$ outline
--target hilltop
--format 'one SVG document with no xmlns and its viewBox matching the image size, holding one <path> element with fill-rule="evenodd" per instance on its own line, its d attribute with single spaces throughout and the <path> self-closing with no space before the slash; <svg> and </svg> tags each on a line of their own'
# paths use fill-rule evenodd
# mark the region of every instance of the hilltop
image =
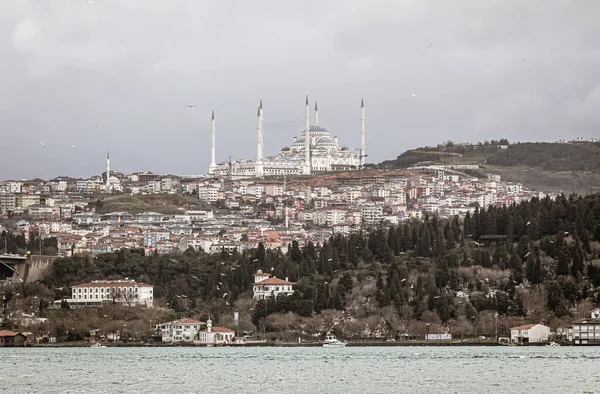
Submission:
<svg viewBox="0 0 600 394">
<path fill-rule="evenodd" d="M 506 140 L 502 140 L 473 144 L 455 144 L 450 142 L 433 147 L 423 147 L 407 151 L 401 154 L 394 160 L 388 160 L 379 164 L 380 168 L 395 169 L 407 168 L 423 162 L 432 162 L 460 167 L 467 165 L 478 166 L 476 170 L 467 170 L 473 175 L 483 177 L 491 173 L 501 175 L 503 180 L 521 182 L 527 187 L 547 191 L 588 194 L 600 189 L 600 142 L 580 140 L 569 142 L 527 142 L 511 144 Z"/>
</svg>

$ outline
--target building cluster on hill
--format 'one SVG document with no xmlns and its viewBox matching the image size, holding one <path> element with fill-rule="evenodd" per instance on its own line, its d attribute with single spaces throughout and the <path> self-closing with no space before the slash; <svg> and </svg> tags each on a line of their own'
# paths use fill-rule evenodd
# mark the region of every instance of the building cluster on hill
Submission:
<svg viewBox="0 0 600 394">
<path fill-rule="evenodd" d="M 436 167 L 423 167 L 410 171 L 364 171 L 358 175 L 336 174 L 295 181 L 237 180 L 229 178 L 208 177 L 189 179 L 172 176 L 162 177 L 149 173 L 110 176 L 119 179 L 135 179 L 138 190 L 130 183 L 123 189 L 130 193 L 161 194 L 192 193 L 198 197 L 200 206 L 176 214 L 115 212 L 101 213 L 97 210 L 97 195 L 90 197 L 87 188 L 79 188 L 80 180 L 58 178 L 46 182 L 38 179 L 31 181 L 6 181 L 0 183 L 0 210 L 6 215 L 27 218 L 15 222 L 13 230 L 22 234 L 27 242 L 32 234 L 56 238 L 59 256 L 95 255 L 125 248 L 144 248 L 147 253 L 167 254 L 191 248 L 209 253 L 255 248 L 260 241 L 268 248 L 280 248 L 285 252 L 289 243 L 296 239 L 300 244 L 321 242 L 334 233 L 347 234 L 384 223 L 395 224 L 420 217 L 426 212 L 443 218 L 464 215 L 478 207 L 509 205 L 545 195 L 524 189 L 520 183 L 503 182 L 496 174 L 483 180 L 458 172 Z"/>
</svg>

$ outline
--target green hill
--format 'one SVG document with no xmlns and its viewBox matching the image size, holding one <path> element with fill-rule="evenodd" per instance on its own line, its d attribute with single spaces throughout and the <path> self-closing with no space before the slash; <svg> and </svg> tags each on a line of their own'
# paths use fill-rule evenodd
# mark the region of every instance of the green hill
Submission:
<svg viewBox="0 0 600 394">
<path fill-rule="evenodd" d="M 474 144 L 443 144 L 436 147 L 424 147 L 406 151 L 393 160 L 384 161 L 379 167 L 396 169 L 404 168 L 423 162 L 433 162 L 451 165 L 478 164 L 482 176 L 488 173 L 500 174 L 504 180 L 519 182 L 530 188 L 548 191 L 560 191 L 586 194 L 596 191 L 600 188 L 600 143 L 592 142 L 561 143 L 530 142 L 510 144 L 505 140 Z"/>
</svg>

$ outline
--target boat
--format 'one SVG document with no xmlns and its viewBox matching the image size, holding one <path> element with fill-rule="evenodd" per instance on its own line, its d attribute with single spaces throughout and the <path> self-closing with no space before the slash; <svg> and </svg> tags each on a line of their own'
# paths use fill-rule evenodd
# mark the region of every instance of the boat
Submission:
<svg viewBox="0 0 600 394">
<path fill-rule="evenodd" d="M 347 344 L 344 342 L 342 342 L 335 338 L 335 336 L 331 335 L 327 335 L 323 343 L 323 347 L 345 347 Z"/>
<path fill-rule="evenodd" d="M 101 344 L 102 343 L 98 342 L 96 343 L 90 347 L 94 348 L 106 348 L 106 346 Z"/>
<path fill-rule="evenodd" d="M 560 344 L 553 341 L 545 345 L 546 346 L 548 347 L 548 346 L 550 347 L 561 346 Z"/>
</svg>

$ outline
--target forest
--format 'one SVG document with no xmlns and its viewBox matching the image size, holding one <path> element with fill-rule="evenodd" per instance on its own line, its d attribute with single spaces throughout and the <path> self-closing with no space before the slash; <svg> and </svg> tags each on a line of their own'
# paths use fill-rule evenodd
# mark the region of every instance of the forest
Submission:
<svg viewBox="0 0 600 394">
<path fill-rule="evenodd" d="M 172 311 L 177 315 L 205 319 L 210 316 L 221 325 L 232 324 L 233 311 L 240 312 L 240 330 L 270 335 L 282 339 L 331 331 L 347 339 L 414 337 L 425 333 L 450 332 L 457 336 L 506 335 L 511 326 L 531 322 L 548 324 L 554 329 L 568 326 L 573 319 L 584 316 L 600 302 L 600 258 L 600 194 L 583 197 L 559 195 L 555 200 L 548 198 L 531 200 L 509 206 L 478 209 L 462 218 L 444 220 L 431 216 L 393 226 L 383 226 L 347 236 L 336 235 L 321 244 L 291 242 L 285 255 L 280 249 L 269 250 L 262 245 L 242 253 L 207 254 L 190 250 L 180 254 L 144 256 L 143 250 L 124 250 L 95 257 L 81 256 L 56 260 L 51 273 L 43 282 L 25 290 L 24 297 L 41 297 L 48 302 L 70 296 L 71 285 L 98 279 L 130 278 L 155 285 L 156 304 Z M 295 282 L 294 295 L 256 302 L 252 300 L 252 276 L 258 269 Z M 91 323 L 80 330 L 94 329 Z"/>
</svg>

